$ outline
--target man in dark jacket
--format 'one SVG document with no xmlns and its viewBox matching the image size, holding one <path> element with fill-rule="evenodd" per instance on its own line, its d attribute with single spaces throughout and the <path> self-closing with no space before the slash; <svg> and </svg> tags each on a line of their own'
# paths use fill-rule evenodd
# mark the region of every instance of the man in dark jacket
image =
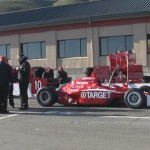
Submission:
<svg viewBox="0 0 150 150">
<path fill-rule="evenodd" d="M 57 73 L 57 78 L 59 78 L 59 83 L 64 84 L 62 83 L 67 83 L 67 74 L 64 70 L 62 66 L 60 66 Z"/>
<path fill-rule="evenodd" d="M 9 90 L 9 85 L 12 84 L 12 76 L 11 67 L 5 62 L 6 58 L 4 56 L 0 56 L 0 113 L 9 113 L 9 111 L 7 111 L 7 97 Z"/>
<path fill-rule="evenodd" d="M 43 73 L 42 76 L 42 78 L 54 78 L 53 71 L 53 70 L 48 67 L 47 67 Z"/>
<path fill-rule="evenodd" d="M 12 74 L 12 83 L 9 84 L 9 90 L 8 94 L 9 98 L 9 103 L 12 109 L 13 107 L 14 109 L 14 101 L 13 90 L 14 76 L 14 70 L 12 66 L 8 64 L 8 60 L 6 57 L 5 62 L 6 63 L 10 66 Z"/>
<path fill-rule="evenodd" d="M 18 109 L 23 110 L 24 110 L 28 109 L 28 94 L 27 92 L 30 79 L 30 65 L 28 61 L 27 62 L 27 57 L 24 56 L 24 54 L 18 54 L 17 57 L 20 64 L 20 67 L 18 68 L 19 74 L 18 72 L 19 85 L 20 91 L 21 103 L 21 107 Z"/>
</svg>

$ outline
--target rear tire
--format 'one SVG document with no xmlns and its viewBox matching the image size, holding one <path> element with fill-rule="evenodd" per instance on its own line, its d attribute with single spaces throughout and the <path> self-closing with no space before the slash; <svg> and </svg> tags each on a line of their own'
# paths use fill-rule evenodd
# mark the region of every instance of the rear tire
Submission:
<svg viewBox="0 0 150 150">
<path fill-rule="evenodd" d="M 130 89 L 125 93 L 124 97 L 124 101 L 127 107 L 134 109 L 137 109 L 141 107 L 144 103 L 146 101 L 144 93 L 141 91 L 139 90 L 141 89 L 132 88 L 134 89 Z"/>
<path fill-rule="evenodd" d="M 142 86 L 139 88 L 143 93 L 146 92 L 150 92 L 150 87 L 146 85 Z M 145 100 L 143 104 L 143 106 L 146 106 L 147 104 L 146 98 L 147 98 L 145 94 L 144 93 L 145 99 Z"/>
<path fill-rule="evenodd" d="M 57 94 L 54 88 L 47 87 L 43 87 L 45 88 L 42 88 L 38 91 L 36 96 L 37 100 L 37 101 L 41 106 L 48 107 L 54 105 L 57 101 L 58 97 L 57 99 Z"/>
<path fill-rule="evenodd" d="M 150 87 L 146 85 L 142 86 L 138 89 L 140 89 L 144 92 L 150 92 Z"/>
</svg>

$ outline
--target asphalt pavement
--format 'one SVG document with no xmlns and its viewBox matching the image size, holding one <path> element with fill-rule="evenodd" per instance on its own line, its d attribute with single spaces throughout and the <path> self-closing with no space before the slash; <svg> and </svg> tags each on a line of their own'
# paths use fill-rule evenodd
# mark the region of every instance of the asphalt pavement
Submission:
<svg viewBox="0 0 150 150">
<path fill-rule="evenodd" d="M 18 110 L 18 107 L 20 107 L 20 100 L 15 98 L 15 104 L 16 108 L 12 109 L 8 106 L 9 114 L 0 114 L 0 148 L 3 150 L 150 150 L 150 141 L 149 143 L 150 136 L 150 108 L 134 109 L 127 108 L 123 106 L 103 107 L 99 107 L 83 106 L 85 107 L 65 106 L 56 104 L 52 107 L 43 107 L 38 104 L 35 99 L 29 99 L 29 109 L 25 111 Z"/>
</svg>

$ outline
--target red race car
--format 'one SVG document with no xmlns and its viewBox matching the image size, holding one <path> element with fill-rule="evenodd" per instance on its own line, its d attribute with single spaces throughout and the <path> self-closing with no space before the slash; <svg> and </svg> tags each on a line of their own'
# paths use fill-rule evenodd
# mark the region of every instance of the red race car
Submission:
<svg viewBox="0 0 150 150">
<path fill-rule="evenodd" d="M 46 107 L 54 105 L 55 103 L 64 104 L 71 104 L 96 105 L 104 105 L 109 104 L 113 101 L 116 101 L 123 100 L 127 107 L 134 108 L 139 108 L 145 104 L 146 103 L 147 95 L 149 94 L 150 88 L 149 86 L 144 86 L 139 89 L 137 88 L 128 88 L 127 84 L 124 84 L 121 86 L 114 85 L 110 86 L 101 85 L 95 73 L 94 73 L 89 77 L 80 78 L 72 81 L 71 82 L 71 83 L 64 85 L 56 89 L 52 87 L 42 87 L 37 93 L 36 97 L 39 104 Z"/>
<path fill-rule="evenodd" d="M 56 103 L 63 104 L 72 104 L 95 105 L 107 105 L 114 101 L 116 102 L 120 100 L 128 107 L 133 108 L 139 108 L 145 104 L 148 99 L 150 102 L 150 84 L 146 85 L 142 83 L 143 76 L 142 65 L 136 65 L 135 53 L 129 52 L 120 52 L 118 53 L 114 53 L 109 55 L 109 66 L 95 66 L 94 68 L 90 68 L 92 73 L 87 72 L 88 77 L 80 78 L 72 81 L 68 84 L 59 87 L 59 88 L 55 89 L 51 86 L 43 87 L 39 89 L 36 95 L 38 103 L 43 106 L 51 106 Z"/>
</svg>

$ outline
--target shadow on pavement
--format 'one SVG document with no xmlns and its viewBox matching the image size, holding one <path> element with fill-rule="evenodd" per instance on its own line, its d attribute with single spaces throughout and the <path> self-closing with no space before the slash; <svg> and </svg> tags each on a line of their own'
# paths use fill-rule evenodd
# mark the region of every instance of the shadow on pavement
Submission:
<svg viewBox="0 0 150 150">
<path fill-rule="evenodd" d="M 141 112 L 144 110 L 140 109 L 132 109 L 124 107 L 115 107 L 107 108 L 109 107 L 87 106 L 78 107 L 68 106 L 55 106 L 55 105 L 51 107 L 33 108 L 29 108 L 28 110 L 24 111 L 18 110 L 17 108 L 13 109 L 8 109 L 10 110 L 10 114 L 29 115 L 35 115 L 52 116 L 73 116 L 88 117 L 92 117 L 109 116 L 128 116 L 128 113 L 131 112 Z"/>
</svg>

